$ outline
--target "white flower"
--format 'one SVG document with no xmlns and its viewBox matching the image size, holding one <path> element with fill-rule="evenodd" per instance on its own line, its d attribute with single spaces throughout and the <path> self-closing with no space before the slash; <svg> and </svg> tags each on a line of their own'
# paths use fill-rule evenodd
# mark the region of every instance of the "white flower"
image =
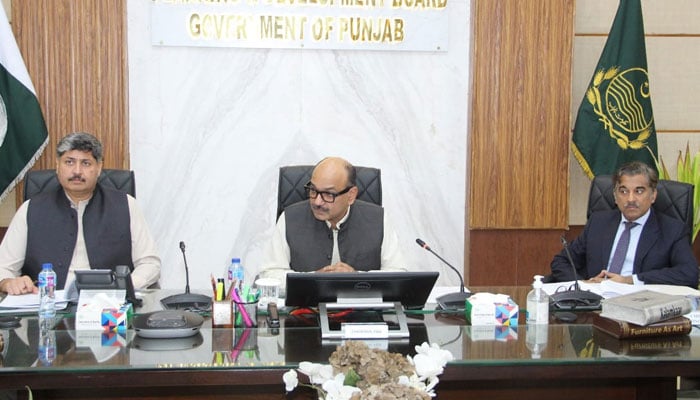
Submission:
<svg viewBox="0 0 700 400">
<path fill-rule="evenodd" d="M 436 376 L 443 372 L 443 364 L 438 360 L 430 357 L 424 354 L 415 354 L 417 355 L 413 358 L 413 362 L 416 370 L 416 374 L 420 377 L 424 378 Z"/>
<path fill-rule="evenodd" d="M 428 385 L 424 389 L 426 393 L 432 397 L 436 397 L 436 394 L 434 390 L 438 383 L 439 383 L 439 378 L 436 376 L 432 376 L 434 377 L 430 377 L 428 381 Z"/>
<path fill-rule="evenodd" d="M 431 380 L 442 373 L 447 362 L 455 359 L 449 351 L 440 349 L 438 345 L 434 343 L 429 346 L 425 341 L 422 345 L 414 347 L 417 353 L 413 358 L 407 356 L 408 360 L 414 365 L 419 381 Z M 426 388 L 425 391 L 430 393 L 432 388 Z"/>
<path fill-rule="evenodd" d="M 296 371 L 292 369 L 290 369 L 290 370 L 283 374 L 283 380 L 285 384 L 285 389 L 288 393 L 289 392 L 295 389 L 298 384 L 298 377 Z"/>
<path fill-rule="evenodd" d="M 419 377 L 415 374 L 412 374 L 410 377 L 403 375 L 399 377 L 398 383 L 404 385 L 413 387 L 418 389 L 422 391 L 425 387 L 425 385 L 422 381 L 417 378 Z"/>
<path fill-rule="evenodd" d="M 438 344 L 434 343 L 429 346 L 427 342 L 423 342 L 420 346 L 415 346 L 416 354 L 423 354 L 437 361 L 444 367 L 447 362 L 454 360 L 454 356 L 452 355 L 450 351 L 441 349 Z"/>
<path fill-rule="evenodd" d="M 345 377 L 344 373 L 339 373 L 332 379 L 323 382 L 322 387 L 326 393 L 326 400 L 349 400 L 355 392 L 360 393 L 362 392 L 359 388 L 350 386 L 344 386 L 343 384 Z"/>
<path fill-rule="evenodd" d="M 333 379 L 333 370 L 332 366 L 328 365 L 324 365 L 317 363 L 313 363 L 304 361 L 299 363 L 299 371 L 303 373 L 308 376 L 311 383 L 314 384 L 321 384 L 328 380 Z"/>
</svg>

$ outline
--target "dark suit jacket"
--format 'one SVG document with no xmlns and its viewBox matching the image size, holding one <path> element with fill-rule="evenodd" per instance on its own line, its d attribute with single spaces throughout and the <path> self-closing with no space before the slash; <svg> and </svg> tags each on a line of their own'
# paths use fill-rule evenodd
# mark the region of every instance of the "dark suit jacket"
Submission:
<svg viewBox="0 0 700 400">
<path fill-rule="evenodd" d="M 690 243 L 690 232 L 682 221 L 656 213 L 652 210 L 640 237 L 634 260 L 634 272 L 640 280 L 648 284 L 661 284 L 682 285 L 698 288 L 698 263 L 693 253 Z M 571 243 L 569 247 L 573 261 L 577 267 L 576 273 L 579 279 L 589 279 L 607 267 L 615 236 L 622 217 L 620 210 L 594 212 L 589 218 L 582 234 Z M 551 262 L 552 282 L 574 281 L 573 270 L 563 249 Z"/>
</svg>

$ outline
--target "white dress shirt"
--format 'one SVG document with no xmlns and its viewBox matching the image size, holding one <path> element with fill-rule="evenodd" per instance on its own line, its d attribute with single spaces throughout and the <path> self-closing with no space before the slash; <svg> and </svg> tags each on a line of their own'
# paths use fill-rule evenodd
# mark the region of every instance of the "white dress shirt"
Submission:
<svg viewBox="0 0 700 400">
<path fill-rule="evenodd" d="M 639 224 L 630 230 L 630 239 L 629 246 L 627 250 L 620 274 L 623 276 L 632 276 L 635 285 L 642 285 L 645 283 L 638 279 L 636 274 L 633 274 L 634 262 L 636 252 L 642 231 L 651 213 L 651 208 L 646 213 L 633 222 Z M 614 253 L 621 236 L 625 228 L 625 223 L 629 221 L 623 215 L 621 218 L 609 258 L 608 267 L 609 268 Z"/>
<path fill-rule="evenodd" d="M 145 288 L 158 281 L 160 274 L 161 261 L 154 241 L 149 231 L 144 217 L 132 196 L 127 195 L 130 218 L 130 223 L 132 247 L 132 261 L 135 269 L 131 275 L 135 290 Z M 0 280 L 19 277 L 24 264 L 27 242 L 28 227 L 27 222 L 27 215 L 28 205 L 31 200 L 27 200 L 19 208 L 13 218 L 0 246 Z M 90 200 L 81 201 L 76 205 L 71 199 L 71 206 L 78 212 L 78 233 L 75 247 L 69 268 L 69 273 L 64 287 L 68 288 L 74 278 L 74 270 L 90 270 L 88 257 L 83 234 L 83 227 L 82 220 L 85 209 Z"/>
</svg>

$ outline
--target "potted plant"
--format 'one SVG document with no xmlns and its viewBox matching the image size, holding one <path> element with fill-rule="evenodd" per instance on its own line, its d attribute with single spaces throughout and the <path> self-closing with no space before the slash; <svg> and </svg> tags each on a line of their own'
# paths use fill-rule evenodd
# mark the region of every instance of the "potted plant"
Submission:
<svg viewBox="0 0 700 400">
<path fill-rule="evenodd" d="M 696 152 L 691 158 L 688 142 L 684 155 L 680 150 L 677 162 L 677 177 L 674 179 L 670 175 L 660 155 L 658 159 L 652 153 L 660 179 L 675 180 L 681 182 L 693 184 L 695 188 L 693 202 L 693 213 L 694 219 L 693 224 L 692 241 L 694 242 L 697 235 L 700 230 L 700 151 Z"/>
</svg>

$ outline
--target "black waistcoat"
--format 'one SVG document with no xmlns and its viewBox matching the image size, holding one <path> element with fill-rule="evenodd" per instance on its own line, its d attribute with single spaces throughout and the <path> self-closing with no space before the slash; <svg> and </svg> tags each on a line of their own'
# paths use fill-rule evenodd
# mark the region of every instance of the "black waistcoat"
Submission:
<svg viewBox="0 0 700 400">
<path fill-rule="evenodd" d="M 46 192 L 32 198 L 28 204 L 27 219 L 28 228 L 26 253 L 22 273 L 36 279 L 43 263 L 51 262 L 57 275 L 57 288 L 63 290 L 76 244 L 78 231 L 77 210 L 73 209 L 63 189 L 59 187 L 57 191 Z M 98 184 L 83 214 L 83 234 L 91 269 L 110 269 L 117 265 L 128 265 L 132 270 L 130 218 L 127 195 L 123 192 L 103 187 Z"/>
<path fill-rule="evenodd" d="M 290 248 L 290 266 L 293 271 L 308 272 L 314 271 L 331 263 L 333 247 L 333 233 L 324 220 L 320 221 L 315 218 L 310 208 L 308 200 L 293 204 L 285 209 L 286 238 Z M 351 207 L 348 219 L 342 224 L 338 233 L 338 246 L 341 260 L 358 270 L 364 271 L 381 269 L 381 250 L 383 238 L 383 208 L 374 204 L 356 200 Z"/>
</svg>

